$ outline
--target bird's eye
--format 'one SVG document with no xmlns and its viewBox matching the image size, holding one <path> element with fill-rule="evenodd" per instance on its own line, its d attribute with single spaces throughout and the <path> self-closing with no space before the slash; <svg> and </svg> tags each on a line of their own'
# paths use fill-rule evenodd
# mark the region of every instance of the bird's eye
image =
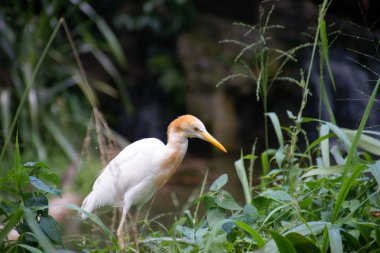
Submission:
<svg viewBox="0 0 380 253">
<path fill-rule="evenodd" d="M 194 131 L 198 131 L 201 130 L 197 127 L 194 127 L 193 129 Z"/>
</svg>

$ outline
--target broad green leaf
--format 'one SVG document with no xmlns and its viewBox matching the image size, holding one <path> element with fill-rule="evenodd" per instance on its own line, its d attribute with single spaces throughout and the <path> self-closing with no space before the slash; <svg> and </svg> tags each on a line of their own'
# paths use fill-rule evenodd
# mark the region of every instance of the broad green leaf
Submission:
<svg viewBox="0 0 380 253">
<path fill-rule="evenodd" d="M 215 192 L 219 190 L 228 182 L 228 178 L 227 174 L 224 174 L 222 175 L 216 179 L 210 187 L 210 191 L 214 191 Z"/>
<path fill-rule="evenodd" d="M 343 253 L 343 249 L 342 240 L 340 233 L 340 229 L 337 225 L 333 224 L 328 229 L 329 235 L 330 247 L 331 253 Z"/>
<path fill-rule="evenodd" d="M 61 245 L 63 244 L 62 239 L 61 231 L 59 225 L 56 220 L 52 217 L 48 215 L 49 216 L 41 216 L 40 219 L 40 226 L 43 232 L 56 244 Z"/>
<path fill-rule="evenodd" d="M 37 208 L 45 207 L 48 206 L 48 199 L 44 196 L 32 196 L 26 200 L 26 207 L 30 208 L 33 210 L 35 210 Z M 41 210 L 42 215 L 45 215 L 45 217 L 48 213 L 48 208 L 45 208 Z"/>
<path fill-rule="evenodd" d="M 254 223 L 257 219 L 258 213 L 258 211 L 256 207 L 250 204 L 246 204 L 243 209 L 243 216 L 242 221 L 247 223 L 250 224 Z"/>
<path fill-rule="evenodd" d="M 231 236 L 232 231 L 236 226 L 234 222 L 235 221 L 230 220 L 226 222 L 222 225 L 223 232 L 224 231 L 227 235 L 230 234 Z"/>
<path fill-rule="evenodd" d="M 182 226 L 178 225 L 177 227 L 176 225 L 176 230 L 182 234 L 184 236 L 189 239 L 194 241 L 195 239 L 195 230 L 191 228 L 184 226 Z"/>
<path fill-rule="evenodd" d="M 61 191 L 59 189 L 55 188 L 53 188 L 47 185 L 43 182 L 37 178 L 33 176 L 29 176 L 30 183 L 36 188 L 45 192 L 50 193 L 57 196 L 61 196 Z"/>
<path fill-rule="evenodd" d="M 275 242 L 280 253 L 297 253 L 291 242 L 285 237 L 278 233 L 273 231 L 270 231 L 270 235 L 271 234 L 273 239 Z"/>
<path fill-rule="evenodd" d="M 376 228 L 375 233 L 376 245 L 377 243 L 378 248 L 380 248 L 380 228 Z"/>
<path fill-rule="evenodd" d="M 215 199 L 215 203 L 219 206 L 225 209 L 230 210 L 238 210 L 242 208 L 236 203 L 236 202 L 230 193 L 229 193 L 225 191 L 222 191 L 218 192 Z"/>
<path fill-rule="evenodd" d="M 211 228 L 218 222 L 224 219 L 225 219 L 225 213 L 221 210 L 217 208 L 215 208 L 208 211 L 207 212 L 207 221 L 210 228 Z"/>
<path fill-rule="evenodd" d="M 23 166 L 27 168 L 38 168 L 49 169 L 49 167 L 45 164 L 42 162 L 32 162 L 31 161 L 24 163 L 24 165 Z"/>
<path fill-rule="evenodd" d="M 209 194 L 204 195 L 203 200 L 204 205 L 207 211 L 208 210 L 216 207 L 215 200 L 215 195 L 213 194 L 207 193 Z"/>
<path fill-rule="evenodd" d="M 287 233 L 285 237 L 290 241 L 297 252 L 320 253 L 320 250 L 317 245 L 308 238 L 298 233 L 291 232 L 293 233 Z"/>
<path fill-rule="evenodd" d="M 374 223 L 368 222 L 357 222 L 359 221 L 350 223 L 351 226 L 355 228 L 360 232 L 360 236 L 366 241 L 371 241 L 373 236 L 372 237 L 372 232 L 378 225 Z"/>
<path fill-rule="evenodd" d="M 210 232 L 207 236 L 205 244 L 204 251 L 202 252 L 224 252 L 222 251 L 217 251 L 221 248 L 217 248 L 213 246 L 218 246 L 220 243 L 218 236 L 219 235 L 222 233 L 224 240 L 226 240 L 225 232 L 222 229 L 223 224 L 227 222 L 231 222 L 227 218 L 216 223 L 212 228 Z"/>
<path fill-rule="evenodd" d="M 345 238 L 349 245 L 351 245 L 355 250 L 359 250 L 361 248 L 361 244 L 360 244 L 359 240 L 349 233 L 343 230 L 341 232 L 344 238 Z"/>
<path fill-rule="evenodd" d="M 273 200 L 282 202 L 285 201 L 290 201 L 294 199 L 286 192 L 281 190 L 268 190 L 264 192 L 259 195 L 268 198 L 273 199 Z"/>
<path fill-rule="evenodd" d="M 282 169 L 282 164 L 286 157 L 286 156 L 283 151 L 284 150 L 280 149 L 275 153 L 275 156 L 276 162 L 280 169 L 281 167 Z"/>
<path fill-rule="evenodd" d="M 259 233 L 250 226 L 247 224 L 241 221 L 238 220 L 234 222 L 238 227 L 242 229 L 251 235 L 252 237 L 256 242 L 259 248 L 263 247 L 265 244 L 265 240 L 261 237 Z"/>
<path fill-rule="evenodd" d="M 288 234 L 289 233 L 297 233 L 305 236 L 310 234 L 317 235 L 321 234 L 324 228 L 330 226 L 330 222 L 317 221 L 315 222 L 308 222 L 307 224 L 303 224 L 293 228 L 284 233 L 284 235 Z M 274 240 L 271 240 L 265 244 L 265 246 L 254 252 L 261 253 L 270 253 L 277 252 L 278 249 Z"/>
<path fill-rule="evenodd" d="M 44 251 L 45 252 L 54 252 L 54 248 L 50 241 L 47 237 L 42 231 L 40 227 L 35 218 L 34 214 L 29 208 L 25 208 L 24 211 L 24 216 L 27 223 L 34 234 L 36 239 L 38 240 L 39 244 Z"/>
<path fill-rule="evenodd" d="M 60 184 L 60 178 L 57 174 L 53 173 L 49 173 L 46 172 L 38 174 L 39 178 L 51 183 L 55 186 L 61 185 Z"/>
<path fill-rule="evenodd" d="M 16 209 L 19 205 L 19 203 L 17 202 L 10 202 L 6 200 L 2 199 L 0 202 L 0 214 L 2 213 L 6 215 L 7 216 L 13 214 L 16 210 Z"/>
<path fill-rule="evenodd" d="M 195 233 L 195 239 L 197 244 L 201 247 L 205 246 L 204 245 L 204 241 L 203 239 L 205 235 L 209 232 L 209 228 L 207 227 L 202 227 L 198 229 L 197 229 Z"/>
</svg>

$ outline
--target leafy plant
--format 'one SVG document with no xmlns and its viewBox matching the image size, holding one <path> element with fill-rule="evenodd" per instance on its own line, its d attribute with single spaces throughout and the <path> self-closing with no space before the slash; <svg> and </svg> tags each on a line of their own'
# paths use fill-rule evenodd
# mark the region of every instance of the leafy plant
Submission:
<svg viewBox="0 0 380 253">
<path fill-rule="evenodd" d="M 1 178 L 0 190 L 3 192 L 0 201 L 0 216 L 1 222 L 4 226 L 0 233 L 0 250 L 3 252 L 43 252 L 53 252 L 56 246 L 63 246 L 62 236 L 60 228 L 56 220 L 48 214 L 49 206 L 47 195 L 61 196 L 61 190 L 56 187 L 59 185 L 59 178 L 49 167 L 40 162 L 28 162 L 22 165 L 17 140 L 16 140 L 15 163 L 14 167 L 8 171 L 7 175 Z M 7 241 L 7 235 L 14 228 L 19 234 L 17 241 Z"/>
</svg>

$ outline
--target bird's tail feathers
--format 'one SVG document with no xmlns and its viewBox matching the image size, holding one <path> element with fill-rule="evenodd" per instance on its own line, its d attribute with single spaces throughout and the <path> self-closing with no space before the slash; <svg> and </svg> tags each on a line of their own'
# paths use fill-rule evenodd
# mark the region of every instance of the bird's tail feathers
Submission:
<svg viewBox="0 0 380 253">
<path fill-rule="evenodd" d="M 86 211 L 91 213 L 94 209 L 96 205 L 96 198 L 93 192 L 91 192 L 84 200 L 81 208 Z M 80 215 L 82 219 L 86 219 L 87 217 L 87 215 L 83 212 L 79 212 L 79 216 Z"/>
</svg>

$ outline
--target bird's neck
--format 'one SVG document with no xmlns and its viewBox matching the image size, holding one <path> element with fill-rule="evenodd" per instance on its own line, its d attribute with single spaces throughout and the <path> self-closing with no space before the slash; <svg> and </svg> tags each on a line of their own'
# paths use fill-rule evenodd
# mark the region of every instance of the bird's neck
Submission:
<svg viewBox="0 0 380 253">
<path fill-rule="evenodd" d="M 173 152 L 173 153 L 177 153 L 182 155 L 182 159 L 187 150 L 188 145 L 188 141 L 187 137 L 181 132 L 171 131 L 169 132 L 168 133 L 168 140 L 166 146 L 167 150 L 169 153 L 169 154 Z"/>
<path fill-rule="evenodd" d="M 176 132 L 168 132 L 168 141 L 165 147 L 166 159 L 161 163 L 160 167 L 160 171 L 156 178 L 156 185 L 159 189 L 163 185 L 169 180 L 176 170 L 182 161 L 184 157 L 187 150 L 188 143 L 188 139 L 180 133 Z"/>
</svg>

